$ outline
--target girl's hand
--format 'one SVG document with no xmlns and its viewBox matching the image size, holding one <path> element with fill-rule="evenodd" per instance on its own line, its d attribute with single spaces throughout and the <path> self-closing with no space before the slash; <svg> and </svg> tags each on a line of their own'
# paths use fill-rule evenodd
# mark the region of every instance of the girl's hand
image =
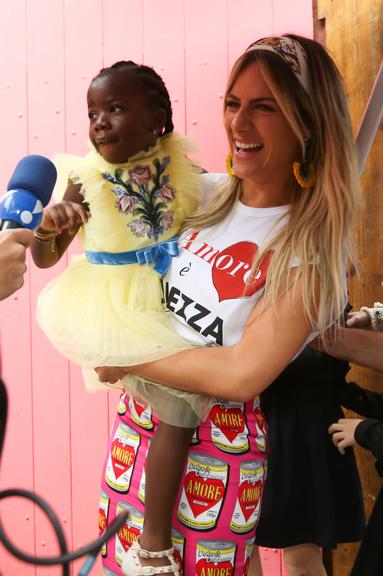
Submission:
<svg viewBox="0 0 383 576">
<path fill-rule="evenodd" d="M 75 202 L 67 201 L 63 201 L 52 206 L 45 208 L 40 226 L 43 229 L 47 231 L 54 231 L 59 234 L 65 230 L 70 235 L 75 235 L 81 225 L 86 223 L 91 215 L 85 205 Z"/>
<path fill-rule="evenodd" d="M 95 368 L 98 378 L 100 382 L 107 382 L 111 384 L 114 384 L 120 380 L 128 373 L 127 368 L 123 367 L 114 367 L 105 366 L 101 367 Z"/>
<path fill-rule="evenodd" d="M 365 311 L 360 311 L 356 312 L 352 312 L 348 313 L 347 324 L 348 327 L 357 328 L 371 328 L 371 323 L 369 314 Z"/>
<path fill-rule="evenodd" d="M 334 444 L 338 449 L 341 454 L 344 455 L 346 447 L 354 445 L 356 443 L 354 435 L 355 435 L 355 430 L 358 425 L 362 420 L 360 419 L 344 419 L 340 419 L 329 427 L 328 431 L 332 436 L 332 440 Z"/>
</svg>

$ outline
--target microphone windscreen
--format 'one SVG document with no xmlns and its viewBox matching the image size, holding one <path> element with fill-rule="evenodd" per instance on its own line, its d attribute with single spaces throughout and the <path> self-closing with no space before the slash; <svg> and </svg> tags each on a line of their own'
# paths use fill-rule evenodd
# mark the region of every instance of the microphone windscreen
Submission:
<svg viewBox="0 0 383 576">
<path fill-rule="evenodd" d="M 41 202 L 44 207 L 49 203 L 56 182 L 57 174 L 55 166 L 48 158 L 38 155 L 29 155 L 20 160 L 16 167 L 7 187 L 8 191 L 18 190 L 22 189 L 32 192 Z"/>
</svg>

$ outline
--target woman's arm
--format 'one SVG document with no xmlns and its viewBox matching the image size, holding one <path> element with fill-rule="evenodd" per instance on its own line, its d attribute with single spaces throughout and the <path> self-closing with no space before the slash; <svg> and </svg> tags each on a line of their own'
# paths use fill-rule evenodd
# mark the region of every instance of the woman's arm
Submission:
<svg viewBox="0 0 383 576">
<path fill-rule="evenodd" d="M 258 302 L 250 316 L 241 341 L 236 345 L 224 347 L 205 347 L 182 351 L 172 356 L 150 363 L 122 369 L 125 373 L 133 373 L 149 380 L 184 390 L 210 396 L 217 396 L 224 399 L 244 402 L 253 398 L 273 382 L 302 347 L 311 330 L 306 318 L 299 283 L 294 293 L 287 292 L 279 300 L 275 309 L 271 306 L 258 314 L 263 302 Z M 101 381 L 116 381 L 122 374 L 104 367 L 96 369 Z"/>
<path fill-rule="evenodd" d="M 42 221 L 37 230 L 31 246 L 32 257 L 36 265 L 41 268 L 46 268 L 55 264 L 62 256 L 74 238 L 81 225 L 87 221 L 90 215 L 87 206 L 83 201 L 83 197 L 80 193 L 81 185 L 69 183 L 63 198 L 63 201 L 48 207 L 44 209 Z"/>
</svg>

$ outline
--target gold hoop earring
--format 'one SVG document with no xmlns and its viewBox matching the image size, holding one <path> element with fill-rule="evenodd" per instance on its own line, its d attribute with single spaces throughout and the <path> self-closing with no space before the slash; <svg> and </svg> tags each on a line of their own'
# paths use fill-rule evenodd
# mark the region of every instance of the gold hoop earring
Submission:
<svg viewBox="0 0 383 576">
<path fill-rule="evenodd" d="M 300 186 L 300 187 L 305 188 L 310 188 L 314 185 L 315 181 L 315 176 L 314 169 L 312 164 L 307 164 L 303 162 L 293 162 L 293 171 L 295 178 Z"/>
<path fill-rule="evenodd" d="M 304 151 L 302 161 L 293 163 L 293 172 L 296 179 L 299 185 L 303 188 L 310 188 L 314 185 L 315 181 L 315 175 L 313 165 L 309 161 L 311 149 L 311 139 L 307 137 L 304 141 Z"/>
<path fill-rule="evenodd" d="M 232 164 L 232 156 L 231 152 L 229 152 L 226 157 L 226 170 L 229 175 L 234 176 L 236 175 Z"/>
</svg>

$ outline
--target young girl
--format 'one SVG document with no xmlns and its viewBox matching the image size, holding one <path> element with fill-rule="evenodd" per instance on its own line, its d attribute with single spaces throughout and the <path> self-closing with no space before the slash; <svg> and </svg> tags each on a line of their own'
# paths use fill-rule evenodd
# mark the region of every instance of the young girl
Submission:
<svg viewBox="0 0 383 576">
<path fill-rule="evenodd" d="M 117 366 L 140 363 L 162 357 L 191 346 L 171 328 L 163 306 L 160 278 L 167 270 L 171 257 L 178 254 L 177 233 L 186 216 L 190 216 L 196 206 L 199 178 L 196 170 L 186 156 L 188 148 L 186 140 L 173 134 L 172 111 L 168 93 L 162 80 L 153 69 L 130 62 L 117 63 L 100 71 L 92 81 L 88 90 L 89 135 L 93 147 L 86 157 L 64 156 L 58 159 L 60 171 L 69 182 L 62 201 L 46 209 L 32 245 L 33 260 L 40 267 L 50 267 L 60 259 L 80 228 L 85 254 L 75 258 L 69 267 L 43 290 L 39 297 L 37 314 L 40 325 L 54 346 L 68 358 L 84 367 L 84 378 L 89 389 L 98 381 L 93 368 L 102 365 Z M 176 393 L 131 377 L 123 383 L 135 399 L 150 401 L 161 421 L 152 449 L 154 456 L 170 438 L 173 448 L 167 461 L 159 457 L 156 471 L 162 480 L 156 491 L 160 507 L 159 513 L 165 519 L 172 507 L 187 449 L 195 426 L 203 415 L 207 402 L 197 395 L 182 392 Z M 176 575 L 178 569 L 169 550 L 171 569 Z M 163 523 L 170 539 L 170 518 Z M 119 472 L 115 470 L 114 483 L 118 485 Z M 145 515 L 150 518 L 150 504 Z"/>
</svg>

